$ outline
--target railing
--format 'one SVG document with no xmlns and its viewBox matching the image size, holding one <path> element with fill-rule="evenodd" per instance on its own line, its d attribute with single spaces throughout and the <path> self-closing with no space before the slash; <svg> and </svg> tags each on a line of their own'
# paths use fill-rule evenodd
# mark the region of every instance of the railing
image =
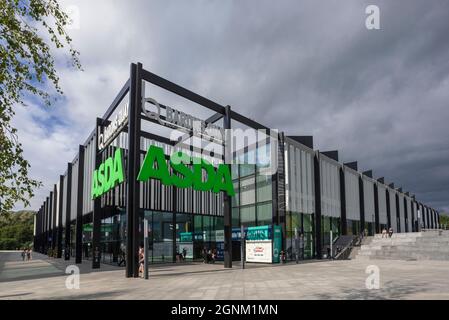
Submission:
<svg viewBox="0 0 449 320">
<path fill-rule="evenodd" d="M 363 239 L 359 236 L 354 236 L 351 242 L 350 242 L 338 252 L 337 253 L 334 257 L 335 260 L 347 260 L 349 257 L 354 246 L 360 246 Z"/>
</svg>

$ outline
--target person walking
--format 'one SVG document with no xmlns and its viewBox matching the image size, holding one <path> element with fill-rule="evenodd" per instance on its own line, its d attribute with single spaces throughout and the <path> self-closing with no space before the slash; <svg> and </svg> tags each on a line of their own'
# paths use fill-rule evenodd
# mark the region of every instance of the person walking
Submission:
<svg viewBox="0 0 449 320">
<path fill-rule="evenodd" d="M 202 255 L 203 253 L 203 263 L 207 263 L 208 262 L 207 259 L 207 251 L 205 246 L 203 249 Z"/>
<path fill-rule="evenodd" d="M 388 235 L 389 233 L 389 238 L 391 238 L 393 234 L 393 230 L 390 226 L 389 230 Z"/>
<path fill-rule="evenodd" d="M 139 260 L 139 275 L 142 274 L 142 278 L 144 275 L 144 264 L 145 258 L 144 249 L 142 245 L 139 248 L 138 258 Z"/>
<path fill-rule="evenodd" d="M 384 238 L 387 238 L 387 231 L 384 227 L 382 231 L 382 236 L 380 237 Z"/>
<path fill-rule="evenodd" d="M 26 250 L 24 249 L 23 249 L 21 254 L 22 258 L 22 261 L 25 261 L 26 254 Z"/>
<path fill-rule="evenodd" d="M 29 247 L 27 255 L 28 259 L 28 260 L 32 260 L 32 249 L 30 248 Z"/>
<path fill-rule="evenodd" d="M 185 247 L 182 249 L 182 253 L 183 261 L 187 260 L 186 259 L 187 251 Z"/>
</svg>

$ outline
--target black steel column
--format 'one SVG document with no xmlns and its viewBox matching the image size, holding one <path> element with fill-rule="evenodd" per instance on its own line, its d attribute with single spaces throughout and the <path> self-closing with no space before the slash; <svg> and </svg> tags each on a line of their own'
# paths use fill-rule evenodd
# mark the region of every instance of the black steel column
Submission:
<svg viewBox="0 0 449 320">
<path fill-rule="evenodd" d="M 47 230 L 46 223 L 46 200 L 44 200 L 43 205 L 43 225 L 42 240 L 42 244 L 43 252 L 45 255 L 46 251 L 46 246 L 47 242 L 46 235 L 46 228 Z"/>
<path fill-rule="evenodd" d="M 364 191 L 363 180 L 362 176 L 359 176 L 359 193 L 360 213 L 360 227 L 359 234 L 364 234 L 365 226 L 365 219 L 364 200 Z"/>
<path fill-rule="evenodd" d="M 314 157 L 314 174 L 315 196 L 315 254 L 316 258 L 321 259 L 322 244 L 321 239 L 321 198 L 320 175 L 320 165 L 319 154 L 318 151 Z"/>
<path fill-rule="evenodd" d="M 395 194 L 396 211 L 396 215 L 397 231 L 398 233 L 402 232 L 401 228 L 400 219 L 400 214 L 399 201 L 399 197 L 397 191 Z"/>
<path fill-rule="evenodd" d="M 405 222 L 404 224 L 405 232 L 409 232 L 408 227 L 408 213 L 406 197 L 404 196 L 403 202 L 404 204 L 404 222 Z"/>
<path fill-rule="evenodd" d="M 64 179 L 63 175 L 60 175 L 59 190 L 59 196 L 58 194 L 59 199 L 58 216 L 57 237 L 57 258 L 61 258 L 62 256 L 62 231 L 63 227 L 62 222 L 63 202 Z"/>
<path fill-rule="evenodd" d="M 391 224 L 391 215 L 390 202 L 390 198 L 389 191 L 386 187 L 386 200 L 387 218 L 387 227 L 388 229 L 392 227 Z"/>
<path fill-rule="evenodd" d="M 224 268 L 232 268 L 232 220 L 231 199 L 229 195 L 224 191 Z M 231 148 L 232 145 L 231 140 L 231 108 L 228 104 L 225 108 L 224 122 L 225 136 L 224 152 L 225 154 L 225 161 L 230 161 L 231 157 L 230 155 L 232 151 Z"/>
<path fill-rule="evenodd" d="M 376 182 L 374 185 L 374 200 L 375 218 L 375 233 L 381 233 L 380 226 L 379 214 L 378 187 Z"/>
<path fill-rule="evenodd" d="M 93 223 L 92 240 L 92 269 L 100 268 L 101 254 L 101 243 L 100 245 L 101 237 L 101 196 L 94 198 L 93 205 L 93 210 L 92 219 Z M 97 117 L 96 122 L 95 148 L 95 157 L 94 161 L 95 165 L 95 170 L 100 167 L 101 161 L 101 155 L 99 151 L 98 143 L 98 139 L 100 132 L 100 127 L 103 120 Z"/>
<path fill-rule="evenodd" d="M 66 203 L 66 213 L 65 234 L 65 238 L 64 245 L 65 255 L 64 259 L 69 261 L 71 254 L 70 256 L 71 244 L 70 234 L 71 222 L 71 200 L 72 178 L 72 163 L 68 163 L 67 176 L 67 180 Z"/>
<path fill-rule="evenodd" d="M 55 183 L 54 187 L 52 205 L 52 248 L 53 250 L 57 249 L 57 230 L 56 217 L 58 213 L 56 209 L 57 198 L 58 196 L 57 187 Z"/>
<path fill-rule="evenodd" d="M 139 217 L 139 192 L 140 184 L 137 178 L 140 162 L 140 117 L 142 100 L 141 93 L 142 89 L 141 87 L 142 83 L 141 78 L 142 65 L 140 63 L 137 65 L 132 63 L 130 69 L 130 83 L 128 126 L 128 157 L 127 180 L 127 199 L 126 203 L 127 215 L 127 252 L 126 277 L 138 277 L 138 265 L 139 227 L 138 223 Z"/>
<path fill-rule="evenodd" d="M 50 195 L 48 199 L 48 204 L 47 208 L 48 214 L 48 229 L 49 249 L 54 249 L 53 228 L 53 191 L 50 191 Z"/>
<path fill-rule="evenodd" d="M 346 201 L 345 180 L 345 175 L 343 167 L 342 166 L 339 170 L 340 180 L 340 191 L 341 211 L 341 231 L 342 235 L 347 235 L 347 224 L 346 205 Z"/>
<path fill-rule="evenodd" d="M 83 228 L 83 193 L 84 171 L 84 154 L 85 148 L 83 145 L 79 145 L 78 168 L 78 175 L 77 180 L 78 178 L 77 191 L 77 204 L 76 232 L 75 255 L 75 263 L 82 263 L 82 244 L 83 236 L 82 238 Z"/>
</svg>

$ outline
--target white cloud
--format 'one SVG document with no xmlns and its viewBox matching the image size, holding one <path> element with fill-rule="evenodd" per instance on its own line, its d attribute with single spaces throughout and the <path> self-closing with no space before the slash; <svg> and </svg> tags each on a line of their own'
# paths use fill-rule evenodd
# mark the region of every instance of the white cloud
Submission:
<svg viewBox="0 0 449 320">
<path fill-rule="evenodd" d="M 80 30 L 70 30 L 74 47 L 80 51 L 84 72 L 78 72 L 66 67 L 64 57 L 58 52 L 58 62 L 65 102 L 45 111 L 30 105 L 27 112 L 18 109 L 15 121 L 19 129 L 19 135 L 32 166 L 31 174 L 46 183 L 33 200 L 33 208 L 38 208 L 48 191 L 75 155 L 79 143 L 83 143 L 94 126 L 95 118 L 103 114 L 129 75 L 129 63 L 139 61 L 149 70 L 223 104 L 230 104 L 236 111 L 293 135 L 314 135 L 316 149 L 340 149 L 340 157 L 345 161 L 359 160 L 361 169 L 374 169 L 375 175 L 385 175 L 387 181 L 393 181 L 416 193 L 419 199 L 441 207 L 448 208 L 449 184 L 442 180 L 449 168 L 441 164 L 448 152 L 448 77 L 447 10 L 416 1 L 380 1 L 382 31 L 367 31 L 364 25 L 366 1 L 354 1 L 343 4 L 337 1 L 326 2 L 325 6 L 315 1 L 280 1 L 275 4 L 271 1 L 209 1 L 184 1 L 64 0 L 61 4 L 79 6 Z M 64 120 L 50 126 L 46 125 L 53 117 Z M 435 197 L 434 186 L 442 191 Z"/>
</svg>

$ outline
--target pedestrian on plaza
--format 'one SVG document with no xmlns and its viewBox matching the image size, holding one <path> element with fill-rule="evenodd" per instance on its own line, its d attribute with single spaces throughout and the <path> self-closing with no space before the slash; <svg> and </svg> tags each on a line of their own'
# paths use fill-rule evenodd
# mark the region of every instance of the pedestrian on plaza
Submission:
<svg viewBox="0 0 449 320">
<path fill-rule="evenodd" d="M 22 261 L 25 261 L 26 254 L 26 250 L 24 249 L 23 249 L 21 254 L 22 258 Z"/>
<path fill-rule="evenodd" d="M 387 238 L 387 232 L 386 228 L 383 228 L 382 233 L 382 238 L 385 238 L 383 237 Z"/>
<path fill-rule="evenodd" d="M 212 262 L 212 251 L 210 248 L 207 253 L 207 260 L 209 262 L 207 263 Z"/>
<path fill-rule="evenodd" d="M 202 256 L 203 254 L 203 263 L 207 263 L 208 262 L 207 259 L 207 251 L 205 246 L 203 249 Z"/>
<path fill-rule="evenodd" d="M 212 250 L 211 259 L 212 263 L 215 263 L 216 257 L 217 252 L 216 249 L 214 249 Z"/>
<path fill-rule="evenodd" d="M 138 258 L 139 260 L 139 276 L 141 273 L 143 278 L 144 274 L 143 276 L 144 271 L 144 262 L 145 258 L 144 249 L 142 245 L 139 248 Z"/>
<path fill-rule="evenodd" d="M 389 229 L 388 235 L 389 233 L 389 238 L 391 238 L 393 234 L 393 230 L 391 226 Z"/>
<path fill-rule="evenodd" d="M 32 260 L 32 250 L 33 249 L 29 248 L 28 253 L 28 260 Z"/>
<path fill-rule="evenodd" d="M 29 248 L 26 250 L 26 259 L 27 261 L 31 260 L 31 252 Z"/>
<path fill-rule="evenodd" d="M 118 264 L 118 266 L 121 266 L 123 264 L 125 267 L 126 265 L 126 246 L 122 243 L 119 250 L 120 250 L 119 256 L 120 254 L 120 260 Z"/>
<path fill-rule="evenodd" d="M 187 251 L 185 247 L 184 247 L 182 251 L 182 256 L 184 261 L 185 261 L 187 253 Z"/>
</svg>

